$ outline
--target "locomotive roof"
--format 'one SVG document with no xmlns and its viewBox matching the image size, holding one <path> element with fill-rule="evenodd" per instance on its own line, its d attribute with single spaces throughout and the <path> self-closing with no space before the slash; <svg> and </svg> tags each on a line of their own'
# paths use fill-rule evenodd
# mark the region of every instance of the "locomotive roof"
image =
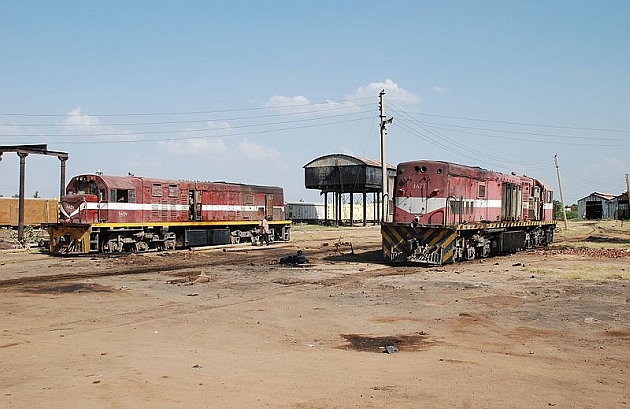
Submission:
<svg viewBox="0 0 630 409">
<path fill-rule="evenodd" d="M 520 179 L 525 178 L 529 179 L 534 180 L 539 184 L 543 186 L 547 190 L 551 190 L 548 184 L 540 180 L 530 176 L 524 175 L 519 176 L 514 173 L 504 173 L 486 169 L 481 167 L 477 166 L 462 165 L 457 163 L 444 161 L 434 160 L 417 160 L 415 161 L 409 161 L 398 164 L 401 165 L 410 165 L 420 163 L 429 163 L 442 164 L 446 166 L 450 169 L 458 169 L 466 171 L 474 171 L 487 174 L 486 176 L 490 175 L 505 176 L 511 178 L 518 178 Z"/>
<path fill-rule="evenodd" d="M 135 189 L 134 181 L 142 181 L 152 183 L 175 184 L 184 182 L 193 183 L 198 183 L 217 184 L 248 187 L 259 188 L 281 188 L 278 186 L 269 186 L 257 185 L 219 181 L 216 182 L 210 181 L 178 180 L 144 177 L 132 175 L 126 176 L 116 176 L 97 174 L 81 174 L 83 175 L 78 175 L 73 178 L 78 178 L 82 176 L 89 176 L 99 178 L 111 188 L 126 189 Z"/>
</svg>

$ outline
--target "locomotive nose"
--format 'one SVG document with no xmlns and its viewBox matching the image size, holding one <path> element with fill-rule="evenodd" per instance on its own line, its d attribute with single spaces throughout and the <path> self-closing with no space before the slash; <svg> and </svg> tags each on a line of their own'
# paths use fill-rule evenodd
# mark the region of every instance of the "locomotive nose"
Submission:
<svg viewBox="0 0 630 409">
<path fill-rule="evenodd" d="M 84 200 L 77 198 L 66 198 L 61 201 L 60 206 L 60 220 L 67 223 L 76 223 L 80 222 L 80 216 L 81 204 Z"/>
</svg>

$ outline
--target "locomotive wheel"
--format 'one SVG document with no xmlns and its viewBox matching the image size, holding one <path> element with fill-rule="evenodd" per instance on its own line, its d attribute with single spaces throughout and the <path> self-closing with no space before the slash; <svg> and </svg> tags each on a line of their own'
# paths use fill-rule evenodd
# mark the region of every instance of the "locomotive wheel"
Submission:
<svg viewBox="0 0 630 409">
<path fill-rule="evenodd" d="M 469 261 L 475 259 L 476 252 L 474 247 L 467 247 L 465 250 L 465 257 L 467 261 Z"/>
<path fill-rule="evenodd" d="M 122 244 L 121 242 L 119 246 L 118 240 L 114 239 L 112 239 L 104 242 L 102 248 L 103 253 L 121 252 L 122 250 Z"/>
</svg>

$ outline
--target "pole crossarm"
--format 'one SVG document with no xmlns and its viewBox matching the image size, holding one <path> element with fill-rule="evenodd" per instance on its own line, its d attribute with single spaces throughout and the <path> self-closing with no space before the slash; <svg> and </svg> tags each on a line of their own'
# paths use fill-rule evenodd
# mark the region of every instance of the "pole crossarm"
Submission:
<svg viewBox="0 0 630 409">
<path fill-rule="evenodd" d="M 4 152 L 16 152 L 20 159 L 20 170 L 18 210 L 18 241 L 24 245 L 24 223 L 25 201 L 25 195 L 24 191 L 25 185 L 25 165 L 26 157 L 30 154 L 34 154 L 52 156 L 56 156 L 61 162 L 60 198 L 63 193 L 65 182 L 65 176 L 66 162 L 69 157 L 68 152 L 54 151 L 47 150 L 47 144 L 32 144 L 28 145 L 18 145 L 4 146 L 0 145 L 0 162 Z"/>
<path fill-rule="evenodd" d="M 66 160 L 70 157 L 67 152 L 56 151 L 52 151 L 48 150 L 46 144 L 34 144 L 30 145 L 18 145 L 4 146 L 0 145 L 0 161 L 4 152 L 15 152 L 19 155 L 20 154 L 36 154 L 52 156 L 57 156 L 61 160 Z"/>
</svg>

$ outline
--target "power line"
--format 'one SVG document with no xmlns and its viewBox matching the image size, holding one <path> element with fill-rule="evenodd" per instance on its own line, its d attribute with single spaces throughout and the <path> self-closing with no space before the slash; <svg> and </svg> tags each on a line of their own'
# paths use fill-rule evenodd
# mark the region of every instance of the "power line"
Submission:
<svg viewBox="0 0 630 409">
<path fill-rule="evenodd" d="M 412 119 L 409 121 L 412 125 L 416 125 L 423 130 L 421 132 L 406 122 L 411 118 L 403 111 L 393 110 L 399 120 L 395 126 L 399 126 L 415 136 L 419 137 L 424 140 L 449 152 L 454 152 L 477 161 L 480 157 L 485 158 L 486 162 L 497 164 L 504 167 L 506 164 L 513 165 L 515 159 L 502 159 L 502 155 L 490 155 L 486 152 L 469 147 L 466 143 L 462 143 L 447 136 L 437 131 L 424 123 L 416 121 Z M 539 161 L 531 162 L 527 164 L 523 163 L 522 166 L 533 168 L 545 168 L 552 165 L 542 166 L 544 161 L 540 160 Z M 430 136 L 431 135 L 437 137 L 437 139 Z M 448 145 L 444 144 L 446 141 Z"/>
<path fill-rule="evenodd" d="M 9 126 L 23 126 L 60 127 L 87 127 L 110 126 L 132 126 L 155 125 L 167 125 L 178 124 L 195 123 L 211 121 L 238 121 L 243 120 L 276 117 L 307 115 L 323 112 L 339 111 L 355 109 L 374 105 L 370 104 L 347 105 L 338 107 L 331 107 L 301 112 L 278 113 L 258 115 L 231 117 L 207 118 L 171 121 L 135 122 L 109 123 L 72 124 L 64 123 L 55 123 L 51 124 L 43 123 L 17 123 L 6 124 Z M 73 116 L 65 116 L 73 118 L 97 118 L 98 115 L 82 115 Z M 344 115 L 352 115 L 352 112 Z"/>
<path fill-rule="evenodd" d="M 502 130 L 486 128 L 471 127 L 451 124 L 438 123 L 426 122 L 420 122 L 420 123 L 445 127 L 479 130 L 500 133 L 517 134 L 521 135 L 540 136 L 551 137 L 565 139 L 592 140 L 602 141 L 602 137 L 589 137 L 577 136 L 554 134 L 550 134 L 520 131 Z M 628 142 L 628 139 L 612 138 L 606 138 L 605 141 L 617 141 Z M 487 136 L 496 138 L 496 136 L 486 135 Z M 478 135 L 483 135 L 481 134 L 475 133 Z M 518 140 L 524 140 L 522 139 L 515 139 Z"/>
<path fill-rule="evenodd" d="M 480 130 L 495 133 L 512 134 L 547 137 L 562 139 L 574 140 L 599 141 L 596 143 L 589 143 L 571 142 L 575 145 L 592 146 L 625 147 L 630 141 L 627 139 L 614 138 L 590 137 L 554 134 L 520 131 L 497 129 L 474 127 L 453 124 L 419 121 L 415 119 L 409 119 L 410 122 L 416 123 L 419 125 L 435 125 L 439 128 L 445 129 L 453 128 L 473 130 Z M 509 138 L 504 135 L 500 136 L 481 133 L 458 131 L 450 129 L 451 131 L 505 140 L 514 140 L 530 142 L 550 143 L 549 139 L 543 140 L 537 140 L 518 138 Z M 408 119 L 410 115 L 406 111 L 396 107 L 396 111 L 399 115 L 406 114 Z M 608 143 L 606 142 L 621 142 L 621 144 Z M 562 144 L 567 142 L 554 142 Z"/>
<path fill-rule="evenodd" d="M 149 116 L 172 116 L 187 115 L 210 114 L 235 112 L 248 111 L 256 111 L 270 109 L 284 109 L 316 106 L 355 101 L 365 100 L 369 99 L 373 100 L 373 97 L 357 97 L 338 100 L 335 100 L 312 104 L 313 103 L 296 104 L 282 105 L 261 107 L 241 108 L 234 109 L 212 110 L 185 111 L 179 112 L 156 112 L 134 113 L 112 113 L 90 114 L 90 116 L 105 117 Z M 67 114 L 55 114 L 45 113 L 41 114 L 19 113 L 0 113 L 0 116 L 36 117 L 67 117 Z"/>
<path fill-rule="evenodd" d="M 258 126 L 261 127 L 273 125 L 278 125 L 323 120 L 327 121 L 331 118 L 340 117 L 351 115 L 364 114 L 364 112 L 358 112 L 356 113 L 351 113 L 334 115 L 330 115 L 325 117 L 298 119 L 287 121 L 281 121 L 235 126 L 231 126 L 227 128 L 220 129 L 214 128 L 186 129 L 182 130 L 165 130 L 145 131 L 123 132 L 84 133 L 70 134 L 65 133 L 61 134 L 42 133 L 40 134 L 4 134 L 4 136 L 11 137 L 65 137 L 69 136 L 86 137 L 121 136 L 143 135 L 160 134 L 166 134 L 170 133 L 174 134 L 196 132 L 221 131 L 232 129 L 250 128 Z M 336 123 L 350 122 L 358 120 L 371 118 L 374 115 L 366 116 L 365 115 L 356 119 L 345 121 L 340 121 Z M 107 127 L 112 125 L 104 124 L 103 127 Z M 326 123 L 321 125 L 328 125 Z"/>
<path fill-rule="evenodd" d="M 471 121 L 504 124 L 510 125 L 529 126 L 563 129 L 571 130 L 594 131 L 621 133 L 630 133 L 629 130 L 586 127 L 580 127 L 556 125 L 542 124 L 535 123 L 517 122 L 484 119 L 442 115 L 419 112 L 405 112 L 412 115 L 419 115 L 452 119 Z"/>
<path fill-rule="evenodd" d="M 270 130 L 263 130 L 217 135 L 207 135 L 192 137 L 166 138 L 152 139 L 126 139 L 114 141 L 55 141 L 56 144 L 81 145 L 101 145 L 110 144 L 133 143 L 158 142 L 175 141 L 191 140 L 215 138 L 226 138 L 238 136 L 257 134 L 263 134 L 294 130 L 321 127 L 359 121 L 367 119 L 367 118 L 358 118 L 333 122 L 329 122 L 318 124 L 272 129 Z M 128 136 L 133 134 L 121 134 L 117 136 Z M 217 131 L 223 131 L 226 129 L 210 129 Z M 194 132 L 192 131 L 182 131 L 185 132 Z"/>
</svg>

